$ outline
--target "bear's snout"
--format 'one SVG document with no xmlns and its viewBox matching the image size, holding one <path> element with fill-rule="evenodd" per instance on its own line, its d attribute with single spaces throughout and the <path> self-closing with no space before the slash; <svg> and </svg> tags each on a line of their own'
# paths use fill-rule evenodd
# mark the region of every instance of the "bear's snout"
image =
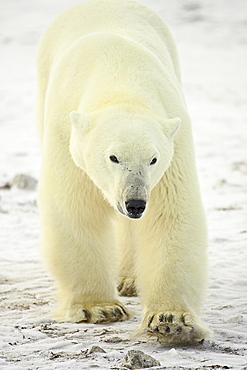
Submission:
<svg viewBox="0 0 247 370">
<path fill-rule="evenodd" d="M 133 218 L 140 218 L 145 210 L 146 206 L 146 202 L 142 200 L 138 199 L 133 199 L 126 202 L 125 203 L 126 208 L 128 217 Z"/>
</svg>

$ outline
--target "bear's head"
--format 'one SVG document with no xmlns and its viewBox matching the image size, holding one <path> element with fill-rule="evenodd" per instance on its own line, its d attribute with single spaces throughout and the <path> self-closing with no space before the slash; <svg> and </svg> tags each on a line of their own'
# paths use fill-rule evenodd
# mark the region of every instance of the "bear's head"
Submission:
<svg viewBox="0 0 247 370">
<path fill-rule="evenodd" d="M 146 114 L 142 114 L 108 108 L 96 113 L 85 114 L 73 112 L 69 115 L 72 125 L 70 143 L 70 152 L 75 164 L 85 172 L 102 192 L 111 205 L 122 214 L 131 218 L 138 219 L 143 215 L 150 197 L 150 192 L 160 180 L 164 173 L 168 168 L 171 162 L 173 154 L 173 141 L 182 121 L 178 118 L 159 121 Z"/>
</svg>

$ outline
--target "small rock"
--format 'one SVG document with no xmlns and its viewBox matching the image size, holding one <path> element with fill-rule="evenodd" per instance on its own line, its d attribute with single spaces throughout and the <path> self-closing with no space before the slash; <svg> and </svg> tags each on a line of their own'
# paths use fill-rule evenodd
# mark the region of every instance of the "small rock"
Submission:
<svg viewBox="0 0 247 370">
<path fill-rule="evenodd" d="M 128 340 L 124 339 L 123 339 L 117 336 L 111 336 L 113 337 L 106 338 L 104 341 L 104 342 L 109 343 L 116 343 L 125 342 Z"/>
<path fill-rule="evenodd" d="M 106 351 L 100 347 L 98 346 L 93 346 L 88 350 L 88 354 L 91 354 L 96 352 L 105 353 L 106 353 Z"/>
<path fill-rule="evenodd" d="M 129 350 L 121 362 L 123 366 L 128 368 L 129 369 L 136 369 L 149 368 L 155 366 L 161 366 L 160 362 L 156 360 L 152 357 L 139 350 Z"/>
<path fill-rule="evenodd" d="M 10 187 L 15 186 L 16 186 L 20 189 L 34 190 L 36 188 L 38 181 L 34 178 L 30 176 L 22 174 L 18 175 L 16 175 L 13 179 L 10 184 Z"/>
<path fill-rule="evenodd" d="M 172 356 L 174 356 L 174 357 L 178 355 L 178 353 L 175 348 L 173 348 L 167 352 Z"/>
</svg>

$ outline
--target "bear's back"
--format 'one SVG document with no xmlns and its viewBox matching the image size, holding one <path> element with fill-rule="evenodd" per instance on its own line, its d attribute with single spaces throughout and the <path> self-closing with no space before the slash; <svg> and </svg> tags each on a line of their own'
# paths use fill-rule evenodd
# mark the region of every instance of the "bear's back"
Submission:
<svg viewBox="0 0 247 370">
<path fill-rule="evenodd" d="M 37 59 L 38 75 L 38 96 L 36 109 L 39 134 L 42 143 L 43 137 L 43 130 L 45 118 L 45 110 L 48 88 L 56 75 L 59 80 L 59 90 L 61 90 L 60 81 L 64 80 L 64 75 L 60 75 L 56 73 L 59 66 L 65 58 L 71 67 L 70 72 L 65 74 L 67 79 L 69 74 L 75 75 L 74 67 L 72 61 L 75 56 L 75 50 L 81 47 L 85 39 L 90 39 L 88 35 L 104 33 L 119 35 L 136 43 L 150 54 L 155 54 L 154 58 L 159 59 L 161 62 L 178 83 L 180 83 L 180 71 L 176 48 L 172 37 L 168 28 L 163 20 L 153 11 L 140 3 L 133 0 L 90 0 L 77 4 L 64 12 L 50 25 L 43 35 L 40 42 Z M 90 52 L 81 53 L 78 49 L 79 58 L 88 64 L 90 61 Z M 97 49 L 98 53 L 105 51 L 101 48 L 102 50 Z"/>
<path fill-rule="evenodd" d="M 46 65 L 43 68 L 51 71 L 53 65 L 77 40 L 86 35 L 95 32 L 111 32 L 131 39 L 143 45 L 156 54 L 162 60 L 166 60 L 171 58 L 172 64 L 178 79 L 180 79 L 179 68 L 176 49 L 173 39 L 168 28 L 162 19 L 154 12 L 145 6 L 137 2 L 130 0 L 88 0 L 88 1 L 77 4 L 64 12 L 54 21 L 44 34 L 41 40 L 38 60 Z"/>
</svg>

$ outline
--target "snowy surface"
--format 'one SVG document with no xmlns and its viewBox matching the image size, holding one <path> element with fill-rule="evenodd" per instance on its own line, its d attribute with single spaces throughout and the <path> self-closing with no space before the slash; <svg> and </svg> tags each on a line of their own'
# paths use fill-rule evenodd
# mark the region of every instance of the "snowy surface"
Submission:
<svg viewBox="0 0 247 370">
<path fill-rule="evenodd" d="M 53 305 L 53 282 L 43 266 L 39 250 L 39 212 L 37 206 L 37 189 L 32 190 L 22 189 L 12 183 L 13 178 L 20 173 L 39 179 L 40 153 L 36 132 L 34 111 L 36 88 L 35 56 L 40 35 L 56 15 L 77 1 L 71 0 L 0 0 L 0 188 L 0 280 L 0 369 L 100 369 L 121 368 L 120 360 L 129 349 L 141 350 L 160 361 L 162 369 L 247 369 L 247 63 L 247 0 L 142 0 L 157 11 L 169 24 L 177 43 L 181 61 L 184 88 L 193 124 L 199 174 L 208 221 L 209 237 L 210 280 L 207 300 L 205 304 L 204 319 L 214 332 L 214 337 L 196 346 L 167 347 L 128 339 L 140 321 L 140 306 L 138 298 L 123 298 L 126 305 L 137 313 L 131 321 L 105 325 L 81 324 L 59 324 L 50 319 L 49 312 Z M 88 353 L 93 344 L 100 346 L 105 352 Z"/>
</svg>

